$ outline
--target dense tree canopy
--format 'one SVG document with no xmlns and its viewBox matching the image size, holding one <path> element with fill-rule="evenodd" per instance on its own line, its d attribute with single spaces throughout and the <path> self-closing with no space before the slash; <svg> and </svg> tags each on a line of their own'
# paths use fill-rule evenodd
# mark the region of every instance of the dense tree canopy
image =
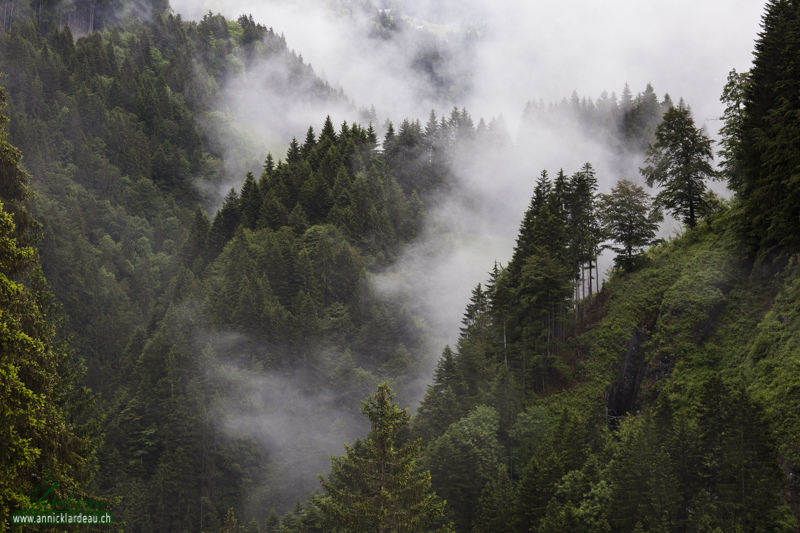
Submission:
<svg viewBox="0 0 800 533">
<path fill-rule="evenodd" d="M 59 482 L 57 496 L 93 494 L 114 502 L 114 513 L 131 532 L 214 531 L 260 533 L 319 533 L 333 531 L 584 532 L 795 532 L 798 514 L 800 403 L 797 393 L 798 324 L 797 78 L 797 1 L 770 0 L 750 73 L 731 73 L 723 93 L 722 173 L 737 197 L 708 210 L 705 180 L 713 177 L 711 143 L 684 104 L 658 98 L 651 84 L 636 95 L 626 83 L 621 93 L 527 104 L 518 139 L 511 139 L 503 116 L 475 120 L 462 106 L 426 119 L 380 120 L 375 108 L 358 108 L 317 76 L 279 33 L 244 14 L 235 21 L 211 13 L 186 22 L 162 1 L 5 2 L 0 27 L 0 64 L 8 90 L 8 140 L 0 139 L 0 518 L 22 505 L 21 494 L 50 479 Z M 401 261 L 413 243 L 444 247 L 459 237 L 426 215 L 457 193 L 482 208 L 453 170 L 468 167 L 486 175 L 517 167 L 531 179 L 531 193 L 508 264 L 495 263 L 484 282 L 474 284 L 459 330 L 448 341 L 425 320 L 419 300 L 397 294 L 423 274 L 415 261 Z M 282 67 L 264 82 L 286 97 L 330 107 L 333 116 L 288 134 L 283 147 L 247 160 L 238 149 L 253 135 L 235 128 L 219 99 L 227 84 L 267 61 Z M 408 59 L 449 107 L 465 93 L 446 51 L 481 37 L 471 29 L 446 42 L 370 2 L 329 2 L 342 18 L 363 11 L 373 39 L 401 44 L 420 37 L 421 53 Z M 529 167 L 541 133 L 587 136 L 601 144 L 615 164 L 536 173 Z M 642 159 L 645 179 L 660 188 L 655 202 L 689 226 L 681 237 L 654 241 L 661 213 L 642 188 L 616 175 L 632 159 Z M 415 417 L 397 407 L 387 379 L 404 402 L 423 397 Z M 354 442 L 330 462 L 326 442 Z M 616 253 L 615 268 L 599 271 L 607 249 Z M 430 381 L 426 375 L 446 341 Z"/>
<path fill-rule="evenodd" d="M 86 412 L 96 400 L 87 389 L 78 386 L 82 368 L 56 336 L 61 322 L 60 310 L 41 271 L 34 245 L 38 224 L 29 215 L 23 203 L 33 195 L 28 188 L 29 177 L 22 168 L 20 152 L 7 141 L 5 127 L 8 119 L 0 114 L 0 384 L 0 504 L 0 529 L 7 530 L 10 526 L 10 513 L 28 507 L 45 492 L 41 488 L 56 485 L 47 500 L 66 499 L 69 494 L 85 495 L 93 473 L 93 457 L 97 444 L 96 436 L 89 432 L 98 421 Z M 0 87 L 0 101 L 4 106 L 5 91 Z"/>
</svg>

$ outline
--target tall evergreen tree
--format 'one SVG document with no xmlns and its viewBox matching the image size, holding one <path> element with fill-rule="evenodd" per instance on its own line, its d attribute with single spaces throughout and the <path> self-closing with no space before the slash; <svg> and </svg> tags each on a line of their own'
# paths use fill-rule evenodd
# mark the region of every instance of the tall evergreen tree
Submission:
<svg viewBox="0 0 800 533">
<path fill-rule="evenodd" d="M 745 96 L 748 89 L 749 73 L 737 73 L 734 68 L 729 74 L 720 100 L 727 105 L 722 119 L 725 123 L 719 132 L 722 138 L 720 142 L 721 150 L 717 153 L 721 158 L 720 164 L 722 176 L 727 180 L 729 188 L 741 194 L 744 193 L 745 180 L 743 167 L 744 151 Z"/>
<path fill-rule="evenodd" d="M 705 180 L 717 178 L 717 173 L 710 164 L 713 157 L 712 142 L 703 131 L 696 127 L 690 110 L 682 104 L 665 112 L 662 123 L 658 127 L 655 134 L 655 142 L 648 147 L 645 168 L 639 168 L 649 187 L 656 185 L 662 187 L 656 198 L 658 203 L 691 228 L 695 227 L 698 220 L 705 212 L 707 205 Z"/>
<path fill-rule="evenodd" d="M 753 65 L 744 93 L 744 112 L 742 128 L 741 160 L 743 180 L 740 194 L 743 198 L 747 225 L 751 228 L 762 254 L 779 250 L 787 246 L 796 249 L 800 244 L 800 188 L 797 183 L 797 170 L 800 166 L 800 143 L 797 132 L 800 122 L 800 32 L 800 10 L 796 2 L 791 0 L 769 0 L 762 21 L 762 30 L 756 42 Z"/>
<path fill-rule="evenodd" d="M 241 219 L 246 228 L 253 230 L 258 225 L 260 212 L 263 203 L 260 191 L 252 172 L 247 172 L 245 180 L 241 190 L 240 205 L 241 203 Z"/>
<path fill-rule="evenodd" d="M 400 410 L 394 402 L 394 394 L 385 382 L 373 396 L 362 403 L 361 412 L 370 420 L 371 430 L 362 446 L 345 446 L 346 456 L 332 459 L 332 470 L 327 480 L 319 475 L 322 486 L 329 498 L 320 501 L 320 506 L 329 520 L 356 533 L 421 532 L 441 518 L 446 504 L 438 500 L 430 491 L 430 476 L 429 472 L 415 473 L 414 466 L 420 450 L 419 440 L 395 449 L 395 442 L 410 420 L 407 410 Z"/>
</svg>

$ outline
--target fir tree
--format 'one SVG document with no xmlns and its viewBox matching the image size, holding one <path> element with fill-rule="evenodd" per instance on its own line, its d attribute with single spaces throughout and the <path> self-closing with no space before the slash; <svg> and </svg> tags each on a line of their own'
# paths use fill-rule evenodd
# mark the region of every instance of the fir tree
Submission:
<svg viewBox="0 0 800 533">
<path fill-rule="evenodd" d="M 373 396 L 362 403 L 361 412 L 370 420 L 371 428 L 361 450 L 345 445 L 346 455 L 332 459 L 332 470 L 327 480 L 322 476 L 318 476 L 328 498 L 320 501 L 319 505 L 327 518 L 354 533 L 384 533 L 404 531 L 412 532 L 424 530 L 442 517 L 446 503 L 437 501 L 435 494 L 430 493 L 430 476 L 429 472 L 415 473 L 413 469 L 421 448 L 419 440 L 395 449 L 395 443 L 411 418 L 406 409 L 401 411 L 393 401 L 394 396 L 388 384 L 384 382 Z"/>
<path fill-rule="evenodd" d="M 696 127 L 690 110 L 682 104 L 664 113 L 663 121 L 656 130 L 655 141 L 647 149 L 646 166 L 640 170 L 650 188 L 656 185 L 663 187 L 656 197 L 658 203 L 691 228 L 695 226 L 707 207 L 705 180 L 717 178 L 717 174 L 710 163 L 713 158 L 712 142 L 703 131 Z"/>
<path fill-rule="evenodd" d="M 303 159 L 308 159 L 313 149 L 316 145 L 316 141 L 314 132 L 313 127 L 309 126 L 306 136 L 305 140 L 301 149 L 301 155 Z"/>
<path fill-rule="evenodd" d="M 327 116 L 318 141 L 321 145 L 324 139 L 330 142 L 335 143 L 337 140 L 336 132 L 331 120 L 330 116 Z"/>
<path fill-rule="evenodd" d="M 291 165 L 297 163 L 301 162 L 301 152 L 299 144 L 296 138 L 294 136 L 287 151 L 286 160 L 287 164 Z"/>
<path fill-rule="evenodd" d="M 262 205 L 262 200 L 258 185 L 257 185 L 252 172 L 247 172 L 245 181 L 242 187 L 240 200 L 241 210 L 241 216 L 242 224 L 247 228 L 252 230 L 257 227 L 259 220 L 259 216 Z"/>
</svg>

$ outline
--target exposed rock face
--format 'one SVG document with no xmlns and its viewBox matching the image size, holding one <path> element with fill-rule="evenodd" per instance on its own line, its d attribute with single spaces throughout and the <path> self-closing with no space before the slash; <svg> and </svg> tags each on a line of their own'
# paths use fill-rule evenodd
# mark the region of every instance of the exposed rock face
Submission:
<svg viewBox="0 0 800 533">
<path fill-rule="evenodd" d="M 642 346 L 647 336 L 647 329 L 643 327 L 635 330 L 629 342 L 622 362 L 619 380 L 611 384 L 606 394 L 607 414 L 613 421 L 628 413 L 637 411 L 640 406 L 639 393 L 647 364 L 645 351 Z"/>
</svg>

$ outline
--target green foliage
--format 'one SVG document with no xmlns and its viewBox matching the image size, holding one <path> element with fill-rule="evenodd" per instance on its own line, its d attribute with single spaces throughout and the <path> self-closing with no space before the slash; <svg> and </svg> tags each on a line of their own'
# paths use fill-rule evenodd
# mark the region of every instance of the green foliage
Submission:
<svg viewBox="0 0 800 533">
<path fill-rule="evenodd" d="M 616 267 L 626 270 L 630 270 L 634 267 L 635 261 L 653 242 L 660 222 L 664 219 L 659 209 L 654 206 L 650 197 L 643 188 L 628 180 L 620 180 L 609 194 L 601 194 L 599 200 L 599 210 L 604 232 L 617 246 L 610 247 L 617 254 L 614 259 Z"/>
<path fill-rule="evenodd" d="M 506 470 L 501 468 L 494 480 L 486 484 L 482 492 L 473 529 L 474 533 L 503 533 L 511 530 L 511 525 L 513 521 L 513 489 Z"/>
<path fill-rule="evenodd" d="M 323 487 L 280 517 L 271 507 L 283 510 L 311 488 L 297 481 L 319 450 L 303 436 L 279 459 L 250 438 L 219 431 L 223 414 L 240 410 L 275 383 L 250 383 L 261 371 L 280 376 L 309 397 L 331 398 L 317 407 L 325 414 L 346 408 L 388 376 L 412 393 L 430 330 L 409 307 L 371 292 L 370 277 L 396 260 L 404 245 L 420 234 L 428 201 L 446 184 L 454 158 L 471 165 L 487 147 L 502 155 L 509 139 L 501 119 L 475 124 L 464 108 L 426 121 L 387 122 L 380 152 L 374 125 L 324 123 L 317 138 L 312 127 L 276 161 L 268 154 L 260 177 L 242 170 L 243 186 L 231 189 L 211 222 L 205 212 L 216 200 L 199 191 L 217 189 L 226 179 L 221 159 L 231 145 L 218 145 L 198 123 L 238 132 L 213 104 L 226 80 L 245 71 L 259 58 L 277 58 L 290 66 L 292 83 L 327 101 L 344 100 L 286 47 L 285 39 L 244 15 L 234 22 L 210 13 L 195 24 L 172 14 L 161 1 L 152 2 L 153 19 L 112 26 L 118 2 L 42 3 L 35 23 L 24 3 L 0 37 L 0 62 L 9 85 L 10 138 L 24 153 L 39 196 L 29 195 L 19 152 L 3 141 L 0 147 L 0 315 L 4 466 L 0 489 L 4 514 L 18 503 L 18 493 L 52 473 L 62 490 L 99 492 L 120 502 L 114 511 L 130 531 L 238 531 L 237 513 L 250 531 L 311 533 L 341 529 L 425 530 L 451 519 L 457 532 L 504 531 L 655 532 L 794 531 L 798 522 L 787 504 L 797 493 L 785 472 L 798 473 L 798 259 L 793 254 L 797 239 L 797 7 L 790 1 L 770 1 L 751 74 L 731 74 L 724 93 L 723 171 L 741 204 L 710 210 L 703 180 L 713 176 L 710 142 L 683 105 L 658 99 L 651 85 L 635 97 L 626 85 L 619 100 L 604 93 L 596 102 L 574 96 L 558 106 L 529 105 L 522 123 L 576 121 L 620 150 L 648 151 L 644 177 L 663 186 L 657 201 L 690 226 L 685 234 L 649 250 L 658 218 L 643 190 L 623 181 L 608 195 L 597 195 L 597 175 L 589 163 L 572 175 L 539 176 L 510 261 L 473 290 L 455 349 L 445 348 L 415 420 L 397 408 L 387 384 L 363 406 L 373 430 L 334 461 Z M 71 346 L 88 367 L 86 381 L 105 393 L 105 444 L 96 451 L 90 394 L 75 388 L 80 372 L 55 336 L 58 309 L 36 264 L 34 217 L 44 223 L 39 249 L 44 273 L 64 306 Z M 600 292 L 597 259 L 607 234 L 615 241 L 618 267 Z M 753 266 L 744 233 L 756 237 L 763 258 L 774 252 L 781 261 Z M 376 35 L 390 38 L 404 23 L 385 15 L 376 22 Z M 97 453 L 102 467 L 93 487 L 88 484 Z M 256 407 L 254 416 L 273 416 L 270 405 Z M 336 419 L 330 435 L 353 421 Z M 75 42 L 70 26 L 88 34 Z"/>
<path fill-rule="evenodd" d="M 33 244 L 37 236 L 33 231 L 39 227 L 20 202 L 33 196 L 27 186 L 29 177 L 20 164 L 22 155 L 6 139 L 7 134 L 3 126 L 0 130 L 0 166 L 2 173 L 0 188 L 0 428 L 0 465 L 0 530 L 10 529 L 10 513 L 28 508 L 41 497 L 47 496 L 46 500 L 88 497 L 98 442 L 96 413 L 92 410 L 97 398 L 86 388 L 77 386 L 83 370 L 57 336 L 61 322 L 60 309 L 42 273 Z M 0 88 L 0 105 L 6 93 Z M 9 119 L 0 116 L 0 127 Z"/>
<path fill-rule="evenodd" d="M 502 450 L 497 439 L 497 432 L 499 428 L 499 417 L 496 410 L 488 406 L 480 405 L 463 418 L 449 426 L 443 435 L 434 441 L 425 451 L 422 463 L 423 468 L 429 469 L 434 488 L 448 502 L 447 517 L 453 521 L 457 531 L 470 531 L 470 525 L 475 518 L 483 486 L 488 482 L 494 479 L 502 463 Z"/>
<path fill-rule="evenodd" d="M 799 117 L 798 74 L 800 15 L 796 3 L 784 0 L 772 0 L 767 2 L 762 22 L 762 29 L 756 42 L 753 65 L 744 88 L 744 114 L 740 125 L 736 114 L 726 124 L 743 139 L 738 150 L 731 154 L 742 171 L 741 185 L 737 190 L 743 202 L 744 222 L 755 239 L 755 249 L 764 257 L 785 249 L 796 250 L 800 230 L 800 215 L 798 197 L 797 169 L 800 163 L 797 130 Z"/>
<path fill-rule="evenodd" d="M 716 179 L 717 175 L 710 162 L 713 158 L 712 142 L 703 131 L 696 127 L 690 109 L 682 103 L 678 106 L 667 110 L 655 133 L 655 142 L 648 147 L 645 167 L 640 169 L 649 187 L 657 185 L 663 187 L 656 197 L 657 203 L 670 211 L 674 216 L 692 228 L 708 208 L 705 179 Z"/>
<path fill-rule="evenodd" d="M 353 532 L 365 533 L 376 531 L 409 532 L 422 531 L 442 517 L 446 502 L 438 501 L 435 494 L 430 493 L 430 476 L 428 472 L 414 473 L 414 466 L 420 451 L 419 440 L 395 449 L 394 443 L 409 421 L 407 410 L 400 410 L 393 401 L 393 394 L 387 383 L 383 383 L 373 396 L 363 402 L 361 411 L 370 421 L 371 429 L 366 439 L 352 447 L 345 445 L 346 456 L 332 459 L 332 468 L 328 481 L 321 475 L 320 480 L 327 495 L 319 504 L 327 519 Z"/>
<path fill-rule="evenodd" d="M 575 369 L 569 389 L 525 386 L 527 396 L 508 404 L 509 376 L 519 376 L 523 368 L 490 367 L 483 379 L 494 384 L 471 396 L 467 376 L 461 373 L 472 345 L 480 344 L 485 358 L 503 352 L 503 336 L 487 335 L 482 328 L 502 324 L 502 313 L 514 313 L 513 299 L 507 312 L 497 302 L 481 307 L 482 292 L 476 290 L 464 316 L 469 319 L 456 352 L 445 351 L 433 384 L 421 407 L 418 423 L 427 442 L 424 467 L 430 468 L 434 489 L 448 499 L 448 508 L 457 512 L 457 531 L 489 531 L 506 511 L 503 480 L 492 475 L 480 479 L 482 464 L 515 465 L 508 478 L 513 492 L 512 520 L 499 528 L 526 531 L 632 532 L 637 531 L 791 531 L 797 523 L 785 499 L 792 481 L 781 473 L 797 454 L 792 436 L 798 429 L 794 406 L 795 324 L 796 259 L 792 259 L 778 277 L 754 269 L 735 223 L 739 214 L 732 210 L 714 216 L 686 234 L 645 252 L 639 270 L 612 273 L 583 326 L 576 320 L 580 307 L 567 314 L 565 338 L 556 362 Z M 433 421 L 447 398 L 453 414 L 461 403 L 473 406 L 469 416 L 447 427 Z M 495 404 L 510 409 L 495 425 L 477 425 L 475 418 Z M 502 444 L 492 459 L 479 458 L 470 446 L 490 442 Z M 509 272 L 492 272 L 487 293 L 497 299 L 494 281 Z"/>
<path fill-rule="evenodd" d="M 737 73 L 734 68 L 729 74 L 720 101 L 727 105 L 722 119 L 725 123 L 719 132 L 722 138 L 720 142 L 721 150 L 717 153 L 722 159 L 720 163 L 722 177 L 727 180 L 729 189 L 736 191 L 743 191 L 744 179 L 743 159 L 745 127 L 745 99 L 748 89 L 749 73 Z"/>
</svg>

